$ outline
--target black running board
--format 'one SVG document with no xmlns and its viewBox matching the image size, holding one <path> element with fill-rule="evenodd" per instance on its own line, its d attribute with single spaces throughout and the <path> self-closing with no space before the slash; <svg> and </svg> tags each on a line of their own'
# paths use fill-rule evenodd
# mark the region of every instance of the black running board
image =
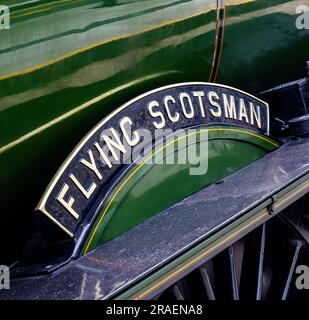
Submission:
<svg viewBox="0 0 309 320">
<path fill-rule="evenodd" d="M 291 141 L 278 149 L 226 178 L 220 183 L 212 185 L 191 196 L 98 248 L 92 252 L 70 263 L 49 275 L 38 277 L 11 280 L 11 290 L 1 290 L 0 299 L 106 299 L 110 298 L 121 299 L 150 299 L 193 270 L 257 227 L 277 214 L 304 195 L 309 191 L 309 138 Z"/>
</svg>

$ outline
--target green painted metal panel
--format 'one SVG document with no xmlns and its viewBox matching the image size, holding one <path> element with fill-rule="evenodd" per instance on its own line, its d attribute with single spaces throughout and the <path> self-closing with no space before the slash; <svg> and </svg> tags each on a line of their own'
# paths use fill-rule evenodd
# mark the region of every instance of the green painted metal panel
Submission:
<svg viewBox="0 0 309 320">
<path fill-rule="evenodd" d="M 190 168 L 193 164 L 188 162 L 188 153 L 196 153 L 195 144 L 182 149 L 185 152 L 179 152 L 180 146 L 176 145 L 176 140 L 171 142 L 175 145 L 174 152 L 159 155 L 165 160 L 155 159 L 157 164 L 149 163 L 149 159 L 153 158 L 163 149 L 168 149 L 168 144 L 164 146 L 158 146 L 154 152 L 125 175 L 121 180 L 113 192 L 108 198 L 90 233 L 83 248 L 84 253 L 120 234 L 188 196 L 236 171 L 278 147 L 277 142 L 269 138 L 250 131 L 234 127 L 213 127 L 202 129 L 198 132 L 208 131 L 208 140 L 200 140 L 200 149 L 208 147 L 208 152 L 200 152 L 200 163 L 208 163 L 206 172 L 200 175 L 190 175 Z M 187 137 L 183 134 L 179 139 Z M 181 159 L 186 161 L 176 161 Z"/>
<path fill-rule="evenodd" d="M 13 0 L 0 2 L 11 7 L 11 29 L 0 31 L 0 192 L 2 227 L 0 241 L 11 244 L 2 248 L 3 263 L 14 260 L 27 240 L 36 228 L 34 209 L 48 183 L 65 158 L 85 134 L 106 115 L 123 103 L 144 92 L 160 86 L 183 81 L 207 81 L 210 75 L 215 47 L 216 0 L 143 0 L 116 0 L 102 1 L 96 0 L 40 1 Z M 295 7 L 303 2 L 298 0 L 272 0 L 240 1 L 226 1 L 226 16 L 223 49 L 217 81 L 247 90 L 252 94 L 268 87 L 303 76 L 303 63 L 308 57 L 309 30 L 297 30 L 295 26 Z"/>
</svg>

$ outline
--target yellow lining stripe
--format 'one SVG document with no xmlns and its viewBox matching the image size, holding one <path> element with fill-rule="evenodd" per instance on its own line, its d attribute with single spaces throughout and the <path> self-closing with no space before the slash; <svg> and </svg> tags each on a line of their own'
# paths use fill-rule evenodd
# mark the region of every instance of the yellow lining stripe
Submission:
<svg viewBox="0 0 309 320">
<path fill-rule="evenodd" d="M 113 201 L 118 194 L 126 184 L 131 178 L 134 175 L 142 168 L 142 166 L 156 154 L 169 145 L 175 142 L 195 134 L 195 132 L 189 134 L 172 141 L 161 147 L 145 159 L 127 178 L 121 185 L 114 194 L 103 212 L 94 230 L 93 231 L 84 251 L 84 254 L 86 254 L 96 233 L 98 228 L 111 205 Z M 228 131 L 239 132 L 254 136 L 271 144 L 275 146 L 275 147 L 279 147 L 279 145 L 265 138 L 253 133 L 244 130 L 227 128 L 216 128 L 218 129 L 212 128 L 208 128 L 210 129 L 199 130 L 200 133 L 204 132 L 213 131 Z"/>
<path fill-rule="evenodd" d="M 37 70 L 48 66 L 66 59 L 76 55 L 92 49 L 102 45 L 104 45 L 120 40 L 122 40 L 145 33 L 158 29 L 180 22 L 208 13 L 212 8 L 207 11 L 204 11 L 193 14 L 182 19 L 176 19 L 166 23 L 159 24 L 149 28 L 143 29 L 145 30 L 138 31 L 123 35 L 99 42 L 94 44 L 63 55 L 51 60 L 20 71 L 10 73 L 0 76 L 0 81 L 13 77 L 27 74 Z"/>
<path fill-rule="evenodd" d="M 219 68 L 222 52 L 224 37 L 225 19 L 226 15 L 225 10 L 226 12 L 225 4 L 225 0 L 222 0 L 221 4 L 221 0 L 217 0 L 217 17 L 216 32 L 215 45 L 212 64 L 212 67 L 209 78 L 209 82 L 215 82 Z M 221 40 L 220 44 L 218 44 L 218 40 L 220 27 L 220 23 L 222 23 L 222 27 L 221 25 L 222 31 Z M 224 15 L 222 20 L 220 20 L 220 10 L 224 10 Z M 218 46 L 220 46 L 218 59 L 217 60 L 217 56 Z"/>
<path fill-rule="evenodd" d="M 1 147 L 0 148 L 0 154 L 31 138 L 40 133 L 59 123 L 81 111 L 86 108 L 91 107 L 95 104 L 121 91 L 129 88 L 134 85 L 142 83 L 143 81 L 147 81 L 169 73 L 160 73 L 146 76 L 119 86 L 117 88 L 113 89 L 93 98 L 63 114 L 57 117 L 35 129 Z"/>
<path fill-rule="evenodd" d="M 238 231 L 227 238 L 222 240 L 222 241 L 207 251 L 179 269 L 172 274 L 143 293 L 133 300 L 137 300 L 142 298 L 168 280 L 173 277 L 178 273 L 184 270 L 197 261 L 207 255 L 218 247 L 223 243 L 229 240 L 233 237 L 238 234 L 246 228 L 247 228 L 253 224 L 257 221 L 261 219 L 265 216 L 269 214 L 269 213 L 266 209 L 266 212 L 261 216 L 252 221 L 252 222 L 239 230 Z M 287 201 L 292 197 L 300 192 L 307 187 L 309 187 L 308 183 L 300 189 L 295 192 L 287 198 L 275 205 L 274 207 L 278 207 L 280 206 Z"/>
<path fill-rule="evenodd" d="M 13 19 L 25 16 L 32 15 L 32 14 L 41 12 L 50 10 L 51 9 L 59 7 L 67 4 L 80 2 L 85 0 L 65 0 L 61 3 L 51 4 L 40 9 L 37 9 L 23 13 L 18 14 L 18 13 L 15 14 L 13 13 L 12 12 L 11 19 Z M 25 9 L 21 11 L 26 11 L 30 9 Z"/>
<path fill-rule="evenodd" d="M 198 256 L 191 261 L 186 264 L 173 273 L 156 284 L 134 299 L 135 300 L 141 299 L 147 295 L 149 293 L 159 287 L 173 277 L 201 259 L 219 247 L 223 244 L 231 239 L 243 231 L 263 218 L 269 215 L 269 213 L 266 209 L 263 214 L 252 221 L 248 224 L 243 227 L 236 232 L 232 234 L 215 245 L 202 254 Z"/>
<path fill-rule="evenodd" d="M 220 65 L 221 58 L 222 54 L 222 50 L 224 41 L 225 27 L 226 11 L 225 4 L 225 0 L 223 0 L 223 4 L 224 16 L 222 21 L 222 32 L 220 46 L 219 52 L 219 56 L 217 62 L 217 68 L 216 68 L 214 77 L 213 82 L 217 81 L 216 80 Z"/>
<path fill-rule="evenodd" d="M 207 13 L 210 11 L 216 9 L 211 7 L 210 9 L 193 14 L 182 19 L 176 19 L 166 23 L 159 24 L 149 28 L 139 31 L 127 34 L 107 40 L 101 41 L 103 42 L 98 42 L 94 44 L 63 55 L 51 60 L 42 63 L 29 68 L 23 69 L 23 70 L 10 73 L 0 76 L 0 81 L 13 77 L 27 74 L 50 65 L 61 61 L 83 52 L 87 51 L 99 46 L 111 43 L 115 41 L 122 40 L 130 37 L 135 36 L 161 28 L 180 22 L 193 18 L 194 18 Z M 240 0 L 235 4 L 245 4 L 248 2 L 257 1 L 255 0 L 243 0 L 245 1 Z M 83 0 L 78 0 L 81 1 Z"/>
<path fill-rule="evenodd" d="M 274 209 L 275 208 L 282 206 L 285 203 L 290 199 L 296 195 L 300 193 L 301 193 L 302 189 L 303 191 L 304 189 L 309 187 L 309 183 L 306 183 L 302 188 L 296 191 L 286 198 L 280 202 L 278 202 L 278 203 L 274 205 Z"/>
</svg>

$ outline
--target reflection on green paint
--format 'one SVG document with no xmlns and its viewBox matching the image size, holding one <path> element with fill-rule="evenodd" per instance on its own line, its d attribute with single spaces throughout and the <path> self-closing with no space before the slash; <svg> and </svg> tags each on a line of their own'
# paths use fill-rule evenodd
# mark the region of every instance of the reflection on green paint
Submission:
<svg viewBox="0 0 309 320">
<path fill-rule="evenodd" d="M 202 140 L 200 148 L 208 147 L 208 153 L 200 152 L 201 157 L 200 162 L 208 163 L 207 173 L 200 175 L 190 175 L 191 165 L 187 162 L 183 164 L 149 164 L 139 165 L 126 174 L 107 200 L 89 235 L 82 252 L 88 251 L 120 234 L 156 214 L 164 209 L 207 186 L 238 170 L 276 148 L 277 143 L 268 137 L 264 137 L 248 130 L 230 127 L 226 128 L 214 128 L 208 128 L 209 138 L 207 145 Z M 165 163 L 170 163 L 173 157 L 178 155 L 176 145 L 174 153 L 165 156 Z M 193 144 L 186 149 L 190 153 L 195 152 Z M 180 157 L 187 157 L 187 153 L 180 153 Z"/>
</svg>

